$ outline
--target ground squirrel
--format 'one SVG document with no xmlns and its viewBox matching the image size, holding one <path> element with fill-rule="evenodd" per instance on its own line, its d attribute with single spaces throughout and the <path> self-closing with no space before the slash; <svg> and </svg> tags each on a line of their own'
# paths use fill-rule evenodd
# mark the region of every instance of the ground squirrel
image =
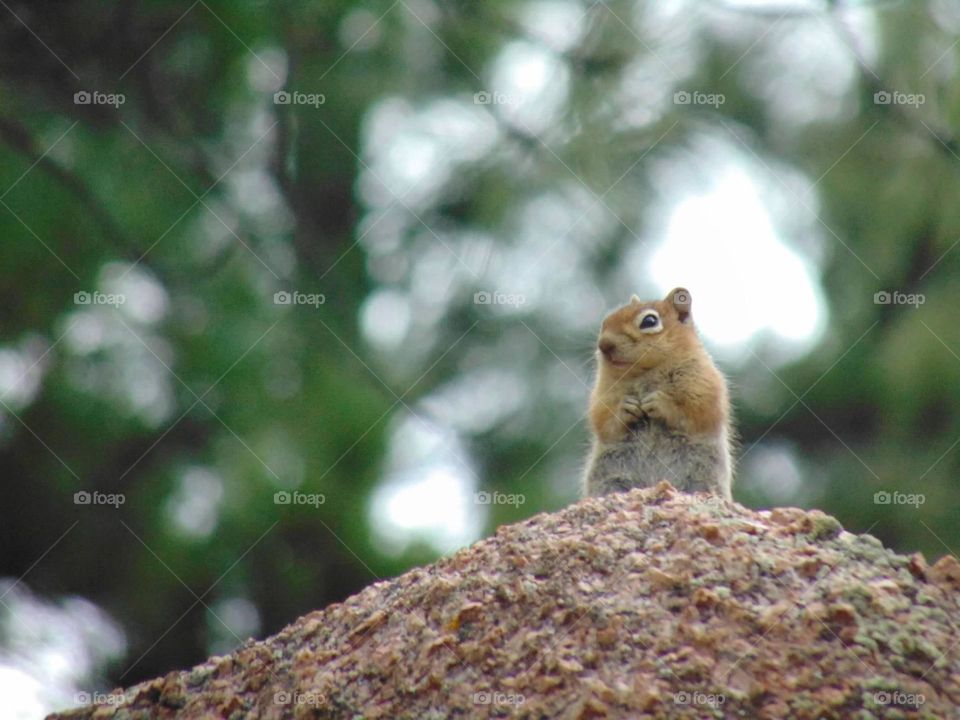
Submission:
<svg viewBox="0 0 960 720">
<path fill-rule="evenodd" d="M 597 343 L 597 375 L 589 406 L 589 419 L 594 438 L 584 480 L 584 494 L 596 496 L 637 487 L 650 487 L 665 479 L 681 490 L 712 492 L 731 500 L 731 414 L 726 381 L 699 340 L 692 321 L 690 292 L 683 288 L 675 288 L 663 300 L 643 302 L 634 294 L 629 304 L 615 310 L 604 319 Z"/>
</svg>

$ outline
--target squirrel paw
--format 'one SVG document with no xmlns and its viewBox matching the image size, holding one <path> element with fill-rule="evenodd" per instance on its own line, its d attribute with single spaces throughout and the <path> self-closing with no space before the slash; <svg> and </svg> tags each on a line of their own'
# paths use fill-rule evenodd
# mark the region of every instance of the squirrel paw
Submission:
<svg viewBox="0 0 960 720">
<path fill-rule="evenodd" d="M 625 425 L 628 425 L 642 418 L 644 414 L 642 404 L 639 399 L 631 396 L 625 396 L 621 402 L 621 417 Z"/>
<path fill-rule="evenodd" d="M 642 413 L 648 417 L 663 420 L 667 418 L 670 412 L 668 399 L 662 391 L 654 391 L 643 398 L 639 405 Z"/>
</svg>

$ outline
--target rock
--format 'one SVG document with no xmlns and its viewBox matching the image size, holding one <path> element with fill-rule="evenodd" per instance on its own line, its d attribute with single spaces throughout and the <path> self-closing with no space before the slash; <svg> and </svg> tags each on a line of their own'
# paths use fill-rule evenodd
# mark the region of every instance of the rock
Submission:
<svg viewBox="0 0 960 720">
<path fill-rule="evenodd" d="M 883 548 L 877 539 L 849 534 L 830 516 L 787 507 L 764 513 L 679 492 L 664 483 L 656 487 L 584 500 L 557 513 L 535 516 L 434 564 L 372 586 L 340 604 L 307 615 L 269 639 L 242 646 L 228 656 L 130 688 L 117 704 L 82 708 L 51 716 L 51 720 L 169 718 L 309 718 L 314 719 L 573 718 L 955 718 L 960 704 L 960 652 L 956 610 L 960 563 L 950 556 L 929 567 L 921 556 L 903 557 Z"/>
</svg>

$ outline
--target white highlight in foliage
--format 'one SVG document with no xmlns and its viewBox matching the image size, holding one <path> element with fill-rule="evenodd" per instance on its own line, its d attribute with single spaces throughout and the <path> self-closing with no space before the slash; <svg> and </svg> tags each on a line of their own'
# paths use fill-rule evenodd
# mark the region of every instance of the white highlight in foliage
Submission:
<svg viewBox="0 0 960 720">
<path fill-rule="evenodd" d="M 117 308 L 131 319 L 143 324 L 154 324 L 165 318 L 169 303 L 167 291 L 143 266 L 114 262 L 106 265 L 100 275 L 100 285 L 105 292 L 123 296 L 125 301 Z"/>
<path fill-rule="evenodd" d="M 538 134 L 547 130 L 566 102 L 569 83 L 569 71 L 565 63 L 553 53 L 538 45 L 520 41 L 509 43 L 501 52 L 493 65 L 491 87 L 484 89 L 497 99 L 493 107 L 496 112 L 528 133 Z"/>
<path fill-rule="evenodd" d="M 286 52 L 282 47 L 268 47 L 257 49 L 249 58 L 247 62 L 247 82 L 251 89 L 261 93 L 270 93 L 281 88 L 286 80 L 289 62 Z"/>
<path fill-rule="evenodd" d="M 4 598 L 0 610 L 0 638 L 4 639 L 0 653 L 0 718 L 14 720 L 32 720 L 55 710 L 74 706 L 82 702 L 81 693 L 99 682 L 107 664 L 124 656 L 126 652 L 126 639 L 119 625 L 98 606 L 83 598 L 65 597 L 53 602 L 32 594 L 24 583 L 5 578 L 0 580 L 0 597 Z"/>
<path fill-rule="evenodd" d="M 663 293 L 680 284 L 689 288 L 694 296 L 693 315 L 698 327 L 709 340 L 722 345 L 740 344 L 766 329 L 787 341 L 809 346 L 823 330 L 826 310 L 814 267 L 782 242 L 760 197 L 758 185 L 744 170 L 734 167 L 725 172 L 707 193 L 689 196 L 676 204 L 669 218 L 665 239 L 653 255 L 650 265 L 651 275 Z"/>
<path fill-rule="evenodd" d="M 208 608 L 207 626 L 210 637 L 208 652 L 215 654 L 227 654 L 235 648 L 243 641 L 260 633 L 261 624 L 260 612 L 255 604 L 243 597 L 227 597 L 219 600 Z"/>
<path fill-rule="evenodd" d="M 449 553 L 479 538 L 485 516 L 484 508 L 475 504 L 472 496 L 476 482 L 472 469 L 467 464 L 459 439 L 452 433 L 408 415 L 399 423 L 391 437 L 387 477 L 373 493 L 369 514 L 373 535 L 382 552 L 392 555 L 400 555 L 413 543 L 419 541 L 430 545 L 438 552 Z"/>
<path fill-rule="evenodd" d="M 167 514 L 175 531 L 184 537 L 201 539 L 209 536 L 216 528 L 224 492 L 223 480 L 209 469 L 197 467 L 190 467 L 180 475 L 176 492 L 169 497 L 167 505 Z"/>
<path fill-rule="evenodd" d="M 475 161 L 485 156 L 494 146 L 499 135 L 496 125 L 482 105 L 475 105 L 471 99 L 440 99 L 415 107 L 405 99 L 392 97 L 373 104 L 364 117 L 363 126 L 364 167 L 358 181 L 360 193 L 366 206 L 387 208 L 394 207 L 417 209 L 428 205 L 450 185 L 460 164 Z"/>
<path fill-rule="evenodd" d="M 363 304 L 360 314 L 361 329 L 366 339 L 381 350 L 389 350 L 398 347 L 406 336 L 411 324 L 411 314 L 409 298 L 404 294 L 390 289 L 375 291 Z"/>
<path fill-rule="evenodd" d="M 573 48 L 583 35 L 588 15 L 581 3 L 565 0 L 536 0 L 521 6 L 520 11 L 520 21 L 529 35 L 540 39 L 556 52 L 562 52 Z"/>
</svg>

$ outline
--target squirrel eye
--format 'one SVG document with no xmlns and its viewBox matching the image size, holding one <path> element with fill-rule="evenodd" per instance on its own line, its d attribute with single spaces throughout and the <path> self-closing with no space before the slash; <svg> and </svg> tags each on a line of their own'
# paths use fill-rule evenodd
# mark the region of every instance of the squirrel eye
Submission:
<svg viewBox="0 0 960 720">
<path fill-rule="evenodd" d="M 639 329 L 651 329 L 657 327 L 659 323 L 659 317 L 655 314 L 651 313 L 645 315 L 642 319 L 639 325 Z"/>
</svg>

